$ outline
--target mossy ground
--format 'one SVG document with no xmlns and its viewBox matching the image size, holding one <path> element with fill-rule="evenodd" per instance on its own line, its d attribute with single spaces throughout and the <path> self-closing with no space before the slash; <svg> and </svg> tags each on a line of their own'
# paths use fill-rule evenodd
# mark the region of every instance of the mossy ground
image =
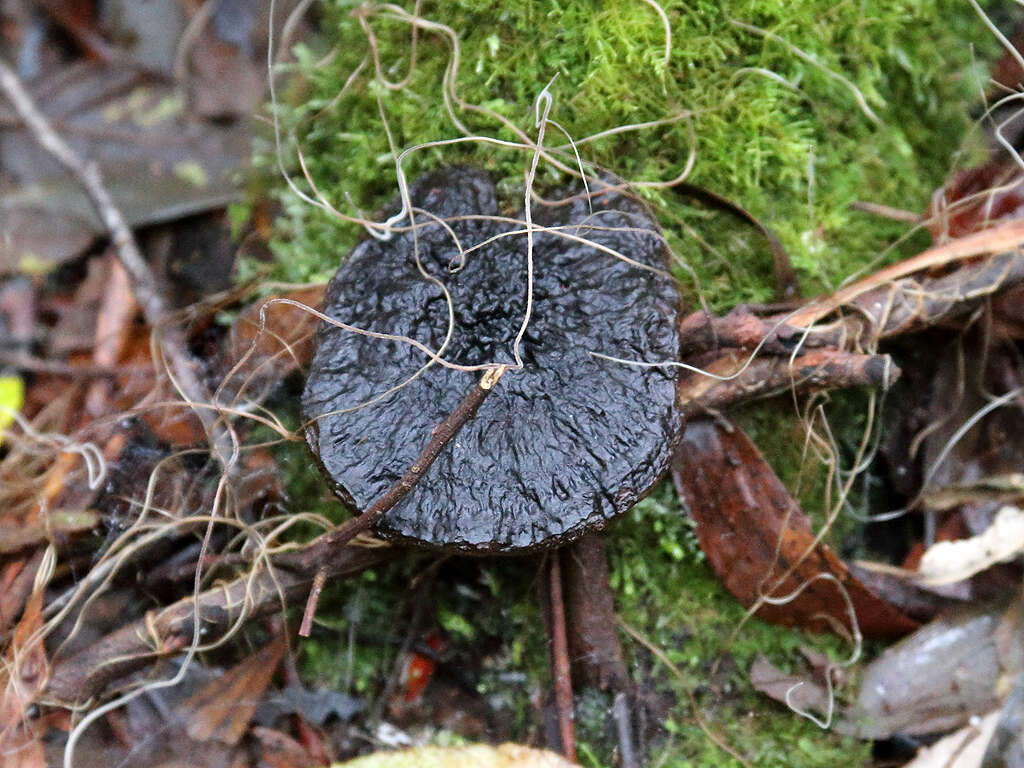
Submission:
<svg viewBox="0 0 1024 768">
<path fill-rule="evenodd" d="M 615 135 L 581 146 L 583 157 L 627 179 L 667 180 L 683 169 L 692 148 L 696 157 L 690 180 L 740 204 L 778 232 L 810 293 L 833 287 L 882 252 L 906 227 L 849 210 L 850 202 L 861 199 L 921 211 L 949 168 L 968 127 L 968 105 L 978 103 L 983 76 L 973 57 L 992 40 L 968 5 L 958 0 L 749 2 L 663 2 L 673 30 L 669 66 L 663 62 L 664 30 L 656 12 L 641 0 L 516 0 L 500 3 L 473 1 L 422 5 L 422 16 L 448 25 L 459 36 L 461 57 L 455 88 L 464 101 L 485 106 L 533 134 L 533 102 L 554 74 L 552 117 L 577 141 L 601 131 L 690 112 L 691 120 Z M 459 136 L 445 109 L 440 89 L 452 49 L 439 34 L 421 31 L 415 67 L 405 88 L 390 91 L 374 85 L 369 66 L 338 103 L 333 101 L 369 48 L 348 0 L 324 2 L 322 43 L 295 48 L 300 73 L 278 114 L 286 130 L 295 128 L 312 177 L 332 204 L 349 213 L 374 211 L 395 194 L 394 166 L 377 104 L 379 97 L 397 148 Z M 716 310 L 772 297 L 771 260 L 757 233 L 674 192 L 646 190 L 661 217 L 670 245 L 696 271 L 705 298 Z M 277 184 L 284 212 L 276 224 L 274 276 L 293 281 L 327 279 L 360 232 L 308 205 Z M 470 162 L 492 171 L 507 191 L 521 189 L 528 153 L 476 143 L 415 152 L 406 162 L 408 176 L 444 163 Z M 407 24 L 371 17 L 385 76 L 398 82 L 410 66 L 410 30 Z M 511 141 L 517 136 L 492 119 L 464 110 L 455 111 L 471 131 Z M 537 184 L 542 190 L 565 182 L 542 164 Z M 762 37 L 732 23 L 734 19 L 770 31 L 785 43 Z M 289 167 L 297 172 L 293 146 L 288 146 Z M 804 52 L 814 63 L 799 58 L 786 43 Z M 551 128 L 548 144 L 565 141 Z"/>
<path fill-rule="evenodd" d="M 689 113 L 688 120 L 604 138 L 582 147 L 586 159 L 627 179 L 671 179 L 696 152 L 690 180 L 743 206 L 779 234 L 809 294 L 830 289 L 877 258 L 906 227 L 850 210 L 849 203 L 863 199 L 920 212 L 964 149 L 970 106 L 979 102 L 984 60 L 996 47 L 968 3 L 951 0 L 662 1 L 673 31 L 670 59 L 663 62 L 664 30 L 655 9 L 640 0 L 510 0 L 502 2 L 423 2 L 420 15 L 450 26 L 459 36 L 462 56 L 455 86 L 461 98 L 501 114 L 532 134 L 533 102 L 554 74 L 552 115 L 575 140 L 619 126 Z M 612 579 L 621 616 L 663 649 L 684 673 L 681 683 L 639 645 L 625 638 L 635 680 L 676 698 L 649 763 L 669 767 L 730 765 L 730 760 L 701 733 L 688 710 L 683 685 L 695 690 L 713 728 L 757 766 L 858 765 L 866 759 L 867 746 L 840 739 L 754 693 L 745 675 L 759 651 L 784 667 L 807 636 L 750 621 L 730 648 L 724 674 L 711 687 L 707 674 L 744 611 L 720 586 L 700 555 L 671 489 L 666 485 L 609 530 Z M 369 49 L 348 0 L 325 0 L 320 39 L 295 48 L 297 78 L 290 80 L 277 114 L 286 131 L 295 130 L 312 177 L 329 200 L 341 210 L 375 212 L 395 193 L 394 165 L 378 109 L 378 96 L 398 148 L 459 135 L 445 111 L 440 88 L 452 50 L 439 34 L 421 31 L 416 65 L 405 88 L 385 91 L 363 73 L 340 102 L 332 101 Z M 485 635 L 508 639 L 499 663 L 525 675 L 526 683 L 512 688 L 482 673 L 479 683 L 487 694 L 508 695 L 525 739 L 533 716 L 528 694 L 547 685 L 547 660 L 530 566 L 501 561 L 480 566 L 476 589 L 490 598 L 471 606 L 457 584 L 440 581 L 436 588 L 437 615 L 454 645 L 470 648 Z M 692 301 L 698 292 L 714 310 L 772 299 L 771 257 L 757 232 L 670 190 L 646 190 L 671 246 L 698 278 L 679 272 Z M 294 282 L 327 279 L 360 231 L 302 202 L 276 179 L 269 190 L 280 202 L 271 264 L 245 262 L 241 278 L 259 274 Z M 411 566 L 396 565 L 334 588 L 321 604 L 324 621 L 386 639 L 395 633 Z M 371 697 L 392 665 L 393 648 L 357 642 L 349 658 L 343 642 L 305 643 L 307 674 Z M 467 162 L 490 169 L 511 201 L 521 197 L 526 153 L 465 144 L 416 152 L 405 164 L 408 177 L 441 164 Z M 750 410 L 741 419 L 785 480 L 792 483 L 800 470 L 798 428 L 789 403 Z M 397 82 L 410 70 L 409 26 L 372 18 L 384 73 Z M 586 765 L 610 765 L 602 702 L 596 698 L 580 716 L 581 758 Z M 295 504 L 318 504 L 324 488 L 303 457 L 286 460 Z M 516 135 L 492 119 L 458 109 L 470 131 L 510 141 Z M 809 510 L 822 513 L 823 482 L 811 474 L 801 496 Z M 838 659 L 849 651 L 834 639 L 809 640 Z M 536 184 L 541 191 L 565 183 L 543 165 Z M 270 180 L 275 174 L 269 144 L 256 153 Z M 786 43 L 750 32 L 732 19 L 769 31 Z M 286 142 L 286 165 L 297 174 L 293 145 Z M 887 258 L 922 247 L 920 236 Z"/>
</svg>

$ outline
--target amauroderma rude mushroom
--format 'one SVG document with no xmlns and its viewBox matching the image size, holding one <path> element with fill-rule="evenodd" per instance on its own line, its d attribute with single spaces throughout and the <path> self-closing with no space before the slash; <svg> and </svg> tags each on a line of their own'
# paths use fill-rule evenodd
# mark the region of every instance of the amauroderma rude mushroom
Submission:
<svg viewBox="0 0 1024 768">
<path fill-rule="evenodd" d="M 471 553 L 515 552 L 564 543 L 626 511 L 662 477 L 683 431 L 673 368 L 628 366 L 593 354 L 646 362 L 678 359 L 680 300 L 657 225 L 642 205 L 609 185 L 590 185 L 590 195 L 572 194 L 559 205 L 534 205 L 533 289 L 529 323 L 518 347 L 524 366 L 509 372 L 409 493 L 377 521 L 376 532 L 387 538 L 444 550 Z M 514 343 L 527 311 L 527 240 L 520 213 L 501 218 L 494 184 L 485 173 L 463 166 L 430 173 L 409 186 L 415 227 L 407 216 L 389 240 L 366 239 L 347 257 L 327 289 L 324 313 L 340 322 L 379 334 L 414 339 L 461 367 L 514 362 Z M 308 442 L 334 492 L 360 512 L 390 489 L 418 458 L 433 429 L 457 407 L 479 375 L 434 364 L 422 349 L 403 341 L 384 339 L 321 323 L 302 403 Z M 439 282 L 451 296 L 452 320 L 449 339 L 449 306 Z"/>
</svg>

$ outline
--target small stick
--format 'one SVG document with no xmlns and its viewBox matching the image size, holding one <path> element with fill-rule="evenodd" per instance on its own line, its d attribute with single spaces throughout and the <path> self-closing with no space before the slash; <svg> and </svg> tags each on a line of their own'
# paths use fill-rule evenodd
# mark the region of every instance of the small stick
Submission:
<svg viewBox="0 0 1024 768">
<path fill-rule="evenodd" d="M 161 348 L 185 397 L 194 402 L 210 403 L 209 393 L 196 374 L 191 354 L 187 350 L 186 338 L 180 327 L 169 322 L 169 312 L 156 280 L 122 214 L 104 185 L 99 165 L 84 160 L 57 134 L 12 69 L 0 58 L 0 91 L 5 95 L 28 130 L 39 145 L 63 165 L 81 184 L 109 235 L 118 259 L 130 278 L 133 293 L 147 322 L 154 330 L 163 329 Z M 194 410 L 211 439 L 215 455 L 225 469 L 232 464 L 232 440 L 216 415 L 207 409 L 201 408 Z"/>
<path fill-rule="evenodd" d="M 326 569 L 322 568 L 316 572 L 306 605 L 298 634 L 302 637 L 309 637 L 312 630 L 312 625 L 317 605 L 328 575 Z"/>
<path fill-rule="evenodd" d="M 922 222 L 927 218 L 918 213 L 881 204 L 865 201 L 852 201 L 848 207 L 852 210 L 870 214 L 884 218 L 911 224 L 917 224 Z"/>
<path fill-rule="evenodd" d="M 495 385 L 508 369 L 506 365 L 485 371 L 473 389 L 463 400 L 432 432 L 431 438 L 420 455 L 399 480 L 382 496 L 361 514 L 346 521 L 319 539 L 317 546 L 304 551 L 304 564 L 317 560 L 326 561 L 324 550 L 342 547 L 359 534 L 369 529 L 385 513 L 401 501 L 424 476 L 444 448 L 474 416 Z M 317 571 L 317 579 L 307 601 L 299 634 L 305 637 L 309 635 L 321 589 L 315 588 L 318 582 L 322 588 L 326 574 L 324 565 Z"/>
<path fill-rule="evenodd" d="M 563 756 L 571 762 L 577 763 L 575 743 L 573 708 L 573 694 L 569 662 L 564 600 L 563 600 L 560 562 L 560 555 L 557 551 L 550 554 L 549 561 L 552 650 L 552 673 L 554 685 L 556 710 L 562 751 Z"/>
<path fill-rule="evenodd" d="M 831 349 L 811 351 L 795 358 L 769 357 L 755 360 L 737 377 L 721 381 L 697 374 L 682 376 L 676 388 L 679 406 L 687 420 L 708 412 L 720 411 L 753 400 L 768 397 L 792 390 L 799 392 L 866 387 L 887 390 L 898 378 L 901 372 L 888 355 L 863 355 Z M 743 364 L 745 356 L 732 351 L 704 367 L 710 373 L 726 376 Z"/>
</svg>

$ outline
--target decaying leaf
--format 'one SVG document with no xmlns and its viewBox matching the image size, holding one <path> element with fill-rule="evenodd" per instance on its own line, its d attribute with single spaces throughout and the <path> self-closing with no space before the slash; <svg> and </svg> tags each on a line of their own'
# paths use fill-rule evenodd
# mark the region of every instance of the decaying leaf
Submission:
<svg viewBox="0 0 1024 768">
<path fill-rule="evenodd" d="M 953 616 L 937 619 L 887 650 L 864 670 L 862 685 L 856 703 L 841 730 L 866 738 L 886 738 L 896 733 L 915 735 L 938 733 L 963 726 L 973 717 L 990 711 L 998 705 L 1024 664 L 1024 627 L 1020 598 L 1007 608 L 963 611 Z"/>
<path fill-rule="evenodd" d="M 555 753 L 514 744 L 504 744 L 498 747 L 475 745 L 456 747 L 423 747 L 395 752 L 377 753 L 347 762 L 336 768 L 568 768 L 573 765 Z"/>
<path fill-rule="evenodd" d="M 227 125 L 201 121 L 187 114 L 174 86 L 140 68 L 121 62 L 104 66 L 95 61 L 70 66 L 48 81 L 35 84 L 36 95 L 49 118 L 61 122 L 62 132 L 78 154 L 100 164 L 106 185 L 130 226 L 159 223 L 223 206 L 238 197 L 237 186 L 230 173 L 240 167 L 248 153 L 249 127 L 243 124 Z M 0 108 L 0 178 L 4 188 L 0 210 L 0 274 L 25 271 L 47 271 L 82 252 L 96 236 L 107 234 L 83 191 L 8 112 L 6 102 Z"/>
<path fill-rule="evenodd" d="M 996 728 L 1000 715 L 999 711 L 994 711 L 967 725 L 930 746 L 922 749 L 914 759 L 904 768 L 981 768 L 986 748 Z"/>
<path fill-rule="evenodd" d="M 941 541 L 935 544 L 924 553 L 917 572 L 917 580 L 926 585 L 943 585 L 963 580 L 997 563 L 1010 560 L 1024 551 L 1024 510 L 1013 506 L 1003 506 L 997 513 L 991 525 L 980 535 L 955 541 Z"/>
<path fill-rule="evenodd" d="M 860 629 L 866 636 L 885 637 L 901 636 L 918 627 L 916 622 L 866 588 L 825 544 L 817 542 L 809 520 L 747 436 L 735 426 L 728 428 L 706 418 L 688 422 L 682 446 L 673 459 L 673 478 L 697 525 L 697 536 L 710 564 L 725 586 L 745 605 L 752 606 L 763 596 L 792 599 L 760 605 L 756 615 L 770 622 L 823 629 L 832 621 L 849 626 L 848 607 L 836 584 L 841 584 L 852 602 Z"/>
<path fill-rule="evenodd" d="M 790 675 L 777 668 L 764 656 L 759 654 L 750 669 L 750 680 L 755 689 L 780 703 L 800 711 L 827 714 L 830 709 L 830 694 L 826 687 L 818 680 L 809 675 Z"/>
<path fill-rule="evenodd" d="M 242 738 L 284 651 L 284 641 L 280 637 L 256 654 L 213 680 L 194 695 L 182 703 L 179 708 L 185 720 L 187 734 L 196 741 L 215 740 L 228 745 L 235 745 Z"/>
<path fill-rule="evenodd" d="M 42 593 L 40 589 L 30 597 L 22 617 L 15 631 L 13 641 L 0 666 L 0 760 L 5 768 L 47 768 L 40 734 L 35 732 L 27 717 L 28 708 L 34 703 L 36 696 L 45 685 L 47 677 L 47 661 L 40 631 L 42 624 Z"/>
<path fill-rule="evenodd" d="M 223 368 L 232 375 L 224 384 L 225 391 L 258 400 L 270 388 L 277 385 L 282 377 L 301 367 L 308 365 L 313 353 L 313 338 L 319 319 L 301 306 L 319 309 L 323 299 L 325 285 L 316 285 L 308 288 L 262 299 L 247 307 L 232 326 Z"/>
</svg>

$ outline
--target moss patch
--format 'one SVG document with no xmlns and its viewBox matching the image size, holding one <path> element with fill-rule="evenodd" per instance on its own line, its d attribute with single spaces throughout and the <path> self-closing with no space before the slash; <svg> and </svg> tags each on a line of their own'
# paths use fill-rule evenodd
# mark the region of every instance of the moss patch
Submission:
<svg viewBox="0 0 1024 768">
<path fill-rule="evenodd" d="M 832 287 L 882 251 L 905 227 L 849 211 L 849 202 L 863 199 L 920 211 L 946 172 L 967 126 L 967 104 L 977 101 L 979 90 L 970 44 L 988 44 L 989 37 L 967 4 L 943 0 L 784 3 L 771 1 L 661 3 L 672 25 L 672 47 L 667 67 L 664 62 L 664 28 L 653 8 L 638 0 L 517 0 L 493 3 L 475 2 L 423 4 L 421 16 L 446 25 L 459 37 L 460 55 L 455 92 L 468 103 L 484 106 L 532 134 L 534 99 L 555 74 L 552 117 L 576 140 L 617 127 L 689 113 L 690 120 L 607 137 L 580 147 L 585 158 L 628 179 L 665 180 L 677 175 L 693 148 L 696 160 L 689 180 L 736 201 L 778 231 L 810 293 Z M 370 49 L 350 1 L 326 1 L 320 43 L 294 49 L 302 76 L 278 111 L 285 130 L 295 129 L 312 177 L 331 203 L 347 213 L 377 210 L 396 190 L 392 159 L 378 108 L 378 95 L 398 149 L 460 135 L 441 98 L 444 74 L 451 61 L 451 43 L 441 34 L 421 30 L 415 66 L 404 88 L 390 90 L 373 83 L 371 66 L 355 78 L 340 101 L 335 97 Z M 645 191 L 661 216 L 672 247 L 696 272 L 707 300 L 717 309 L 772 297 L 771 260 L 756 233 L 671 191 Z M 294 281 L 328 278 L 360 231 L 303 202 L 275 181 L 284 212 L 276 225 L 274 276 Z M 405 164 L 409 177 L 442 163 L 471 162 L 491 170 L 509 192 L 521 188 L 528 156 L 523 152 L 474 143 L 415 152 Z M 379 15 L 369 17 L 385 77 L 400 82 L 410 70 L 410 26 Z M 517 136 L 491 117 L 456 107 L 453 112 L 469 131 L 509 141 Z M 560 182 L 557 172 L 542 164 L 538 185 L 549 188 Z M 547 145 L 565 143 L 555 128 L 549 128 Z M 754 25 L 774 36 L 765 37 L 732 22 Z M 289 165 L 297 174 L 293 145 L 287 146 Z M 273 168 L 269 153 L 263 154 L 264 167 Z"/>
</svg>

